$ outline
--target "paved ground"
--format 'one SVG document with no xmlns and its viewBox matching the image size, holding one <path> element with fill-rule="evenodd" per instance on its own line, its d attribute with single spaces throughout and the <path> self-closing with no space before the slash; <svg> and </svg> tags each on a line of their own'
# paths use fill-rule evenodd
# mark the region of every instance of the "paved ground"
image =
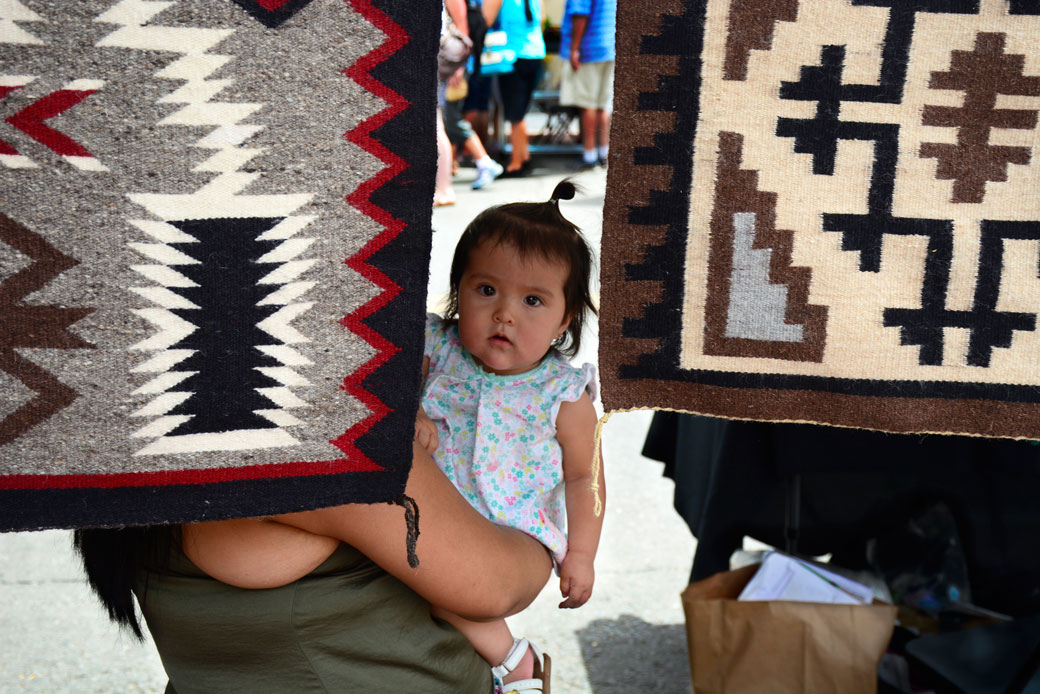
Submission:
<svg viewBox="0 0 1040 694">
<path fill-rule="evenodd" d="M 679 594 L 687 580 L 695 541 L 671 507 L 672 483 L 661 477 L 661 466 L 638 455 L 651 414 L 637 412 L 615 414 L 605 426 L 603 441 L 608 501 L 595 593 L 591 601 L 580 610 L 560 611 L 558 585 L 552 580 L 531 608 L 510 620 L 516 633 L 528 636 L 554 657 L 553 690 L 556 694 L 617 694 L 634 691 L 649 694 L 688 694 L 690 688 Z M 70 549 L 69 532 L 0 534 L 0 692 L 80 694 L 161 692 L 165 682 L 160 662 L 150 643 L 139 644 L 110 625 L 87 589 Z M 485 191 L 469 191 L 474 170 L 465 168 L 456 180 L 457 205 L 435 210 L 431 294 L 443 295 L 454 243 L 465 224 L 484 207 L 506 201 L 546 199 L 557 181 L 566 173 L 560 161 L 537 168 L 531 177 L 498 181 Z M 598 170 L 575 176 L 586 192 L 562 207 L 598 247 L 606 172 Z M 594 360 L 594 338 L 579 359 Z"/>
</svg>

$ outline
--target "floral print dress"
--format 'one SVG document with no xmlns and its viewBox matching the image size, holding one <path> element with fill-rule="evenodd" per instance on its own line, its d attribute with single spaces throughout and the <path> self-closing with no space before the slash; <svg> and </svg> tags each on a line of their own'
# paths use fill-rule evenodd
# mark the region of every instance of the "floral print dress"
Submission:
<svg viewBox="0 0 1040 694">
<path fill-rule="evenodd" d="M 456 326 L 431 313 L 427 318 L 425 352 L 430 361 L 422 399 L 423 408 L 437 426 L 439 441 L 434 457 L 438 465 L 473 507 L 495 523 L 512 527 L 534 536 L 550 550 L 559 565 L 567 550 L 562 451 L 556 437 L 555 421 L 562 401 L 577 401 L 585 391 L 595 400 L 595 368 L 588 363 L 579 368 L 570 365 L 564 357 L 553 349 L 536 368 L 522 374 L 501 375 L 485 372 L 463 346 Z"/>
</svg>

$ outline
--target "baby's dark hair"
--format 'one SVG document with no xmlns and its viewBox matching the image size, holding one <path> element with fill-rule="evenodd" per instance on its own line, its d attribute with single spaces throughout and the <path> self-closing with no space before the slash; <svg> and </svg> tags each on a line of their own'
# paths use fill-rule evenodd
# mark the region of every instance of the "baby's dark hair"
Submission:
<svg viewBox="0 0 1040 694">
<path fill-rule="evenodd" d="M 565 304 L 565 315 L 570 317 L 569 327 L 556 348 L 566 356 L 572 357 L 579 351 L 584 324 L 589 313 L 596 315 L 597 311 L 592 301 L 589 288 L 592 265 L 592 253 L 579 228 L 563 216 L 559 208 L 559 200 L 573 198 L 578 188 L 568 179 L 564 179 L 555 187 L 549 200 L 545 202 L 526 202 L 503 204 L 486 209 L 475 217 L 465 229 L 456 247 L 450 271 L 449 291 L 446 318 L 450 320 L 457 317 L 459 304 L 459 288 L 462 276 L 468 265 L 471 252 L 483 243 L 504 244 L 512 247 L 522 256 L 536 254 L 551 262 L 562 262 L 570 269 L 564 286 Z"/>
</svg>

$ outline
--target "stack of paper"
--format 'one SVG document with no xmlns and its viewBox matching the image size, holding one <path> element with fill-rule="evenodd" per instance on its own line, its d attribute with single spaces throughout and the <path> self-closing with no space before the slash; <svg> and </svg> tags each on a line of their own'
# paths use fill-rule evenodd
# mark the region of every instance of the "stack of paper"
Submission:
<svg viewBox="0 0 1040 694">
<path fill-rule="evenodd" d="M 867 586 L 839 575 L 820 566 L 779 552 L 769 552 L 765 556 L 760 567 L 739 596 L 738 600 L 751 601 L 777 600 L 842 604 L 870 604 L 873 599 L 872 590 Z"/>
</svg>

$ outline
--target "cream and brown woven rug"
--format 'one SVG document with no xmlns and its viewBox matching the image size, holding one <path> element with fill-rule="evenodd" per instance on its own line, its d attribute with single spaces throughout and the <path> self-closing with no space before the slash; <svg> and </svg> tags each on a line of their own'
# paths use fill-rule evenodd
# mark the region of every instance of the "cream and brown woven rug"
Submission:
<svg viewBox="0 0 1040 694">
<path fill-rule="evenodd" d="M 603 245 L 603 309 L 600 348 L 604 404 L 608 410 L 655 407 L 739 418 L 811 422 L 903 432 L 945 432 L 1040 439 L 1040 1 L 1020 0 L 656 0 L 619 3 L 616 99 Z"/>
</svg>

